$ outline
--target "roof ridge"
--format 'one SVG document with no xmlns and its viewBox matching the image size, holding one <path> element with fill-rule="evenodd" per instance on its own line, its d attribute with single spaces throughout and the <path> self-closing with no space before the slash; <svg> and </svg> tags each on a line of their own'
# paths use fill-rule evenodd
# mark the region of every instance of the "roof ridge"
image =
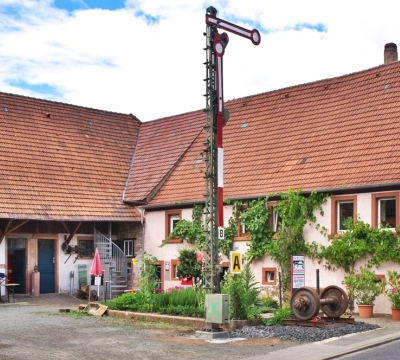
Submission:
<svg viewBox="0 0 400 360">
<path fill-rule="evenodd" d="M 104 113 L 116 114 L 121 115 L 130 116 L 142 123 L 136 116 L 131 113 L 124 113 L 107 110 L 98 109 L 86 106 L 72 104 L 60 101 L 46 99 L 30 96 L 18 94 L 8 93 L 9 92 L 0 91 L 0 95 L 4 95 L 8 96 L 17 97 L 27 100 L 41 101 L 42 102 L 56 104 L 83 109 L 99 112 Z"/>
<path fill-rule="evenodd" d="M 323 83 L 329 81 L 333 81 L 336 79 L 343 79 L 352 76 L 357 75 L 375 70 L 380 68 L 394 66 L 399 65 L 400 61 L 396 61 L 388 64 L 383 64 L 366 69 L 350 73 L 329 78 L 326 78 L 313 81 L 299 84 L 281 88 L 273 90 L 245 96 L 237 98 L 235 98 L 225 101 L 226 104 L 231 102 L 236 101 L 244 100 L 257 97 L 263 95 L 277 93 L 293 89 L 298 89 L 304 87 L 310 87 L 310 85 L 315 85 Z"/>
</svg>

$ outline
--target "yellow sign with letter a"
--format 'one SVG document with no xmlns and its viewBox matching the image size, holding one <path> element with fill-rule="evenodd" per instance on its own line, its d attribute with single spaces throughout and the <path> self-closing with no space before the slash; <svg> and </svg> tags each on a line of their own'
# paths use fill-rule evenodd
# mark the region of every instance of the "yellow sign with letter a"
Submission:
<svg viewBox="0 0 400 360">
<path fill-rule="evenodd" d="M 242 272 L 242 254 L 239 252 L 231 251 L 230 254 L 230 272 L 234 274 L 238 274 Z"/>
</svg>

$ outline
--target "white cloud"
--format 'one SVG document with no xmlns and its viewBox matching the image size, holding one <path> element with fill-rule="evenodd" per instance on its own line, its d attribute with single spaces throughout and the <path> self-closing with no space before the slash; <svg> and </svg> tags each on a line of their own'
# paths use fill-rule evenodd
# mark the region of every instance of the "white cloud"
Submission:
<svg viewBox="0 0 400 360">
<path fill-rule="evenodd" d="M 162 1 L 158 0 L 126 1 L 126 8 L 117 10 L 86 9 L 69 12 L 55 8 L 51 0 L 2 0 L 0 6 L 0 91 L 31 95 L 96 108 L 133 114 L 143 121 L 203 108 L 205 87 L 204 46 L 205 10 L 209 5 L 200 0 Z M 382 64 L 384 44 L 390 42 L 399 42 L 400 25 L 394 10 L 395 1 L 354 1 L 334 0 L 318 1 L 307 0 L 299 1 L 219 0 L 212 3 L 219 11 L 217 16 L 249 29 L 256 25 L 262 32 L 261 45 L 255 46 L 248 40 L 232 34 L 224 58 L 224 90 L 225 100 L 254 94 L 310 81 L 346 74 Z M 22 83 L 35 85 L 48 84 L 56 93 L 38 94 L 32 89 L 18 87 Z"/>
</svg>

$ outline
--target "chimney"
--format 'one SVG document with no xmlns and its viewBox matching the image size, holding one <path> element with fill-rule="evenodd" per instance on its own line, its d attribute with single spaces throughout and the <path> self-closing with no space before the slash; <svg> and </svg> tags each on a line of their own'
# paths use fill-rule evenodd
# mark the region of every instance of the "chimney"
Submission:
<svg viewBox="0 0 400 360">
<path fill-rule="evenodd" d="M 384 64 L 388 64 L 395 61 L 398 61 L 398 58 L 397 45 L 393 43 L 389 43 L 385 45 L 384 54 Z"/>
</svg>

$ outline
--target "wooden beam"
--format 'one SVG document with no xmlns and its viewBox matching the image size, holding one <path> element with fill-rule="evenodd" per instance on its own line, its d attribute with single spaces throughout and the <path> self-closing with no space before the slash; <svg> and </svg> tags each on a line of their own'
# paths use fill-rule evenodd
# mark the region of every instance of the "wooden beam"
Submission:
<svg viewBox="0 0 400 360">
<path fill-rule="evenodd" d="M 25 224 L 30 221 L 29 219 L 27 220 L 21 221 L 23 222 L 17 225 L 11 229 L 9 230 L 9 234 L 10 233 L 16 230 Z"/>
<path fill-rule="evenodd" d="M 74 232 L 71 232 L 69 236 L 65 242 L 68 244 L 70 243 L 74 235 L 75 235 L 82 223 L 83 222 L 79 222 L 73 231 Z"/>
<path fill-rule="evenodd" d="M 9 219 L 4 230 L 0 229 L 0 244 L 1 244 L 8 231 L 8 230 L 11 225 L 13 221 L 13 219 Z"/>
<path fill-rule="evenodd" d="M 64 221 L 61 221 L 61 223 L 66 230 L 69 235 L 70 231 L 67 225 Z"/>
</svg>

